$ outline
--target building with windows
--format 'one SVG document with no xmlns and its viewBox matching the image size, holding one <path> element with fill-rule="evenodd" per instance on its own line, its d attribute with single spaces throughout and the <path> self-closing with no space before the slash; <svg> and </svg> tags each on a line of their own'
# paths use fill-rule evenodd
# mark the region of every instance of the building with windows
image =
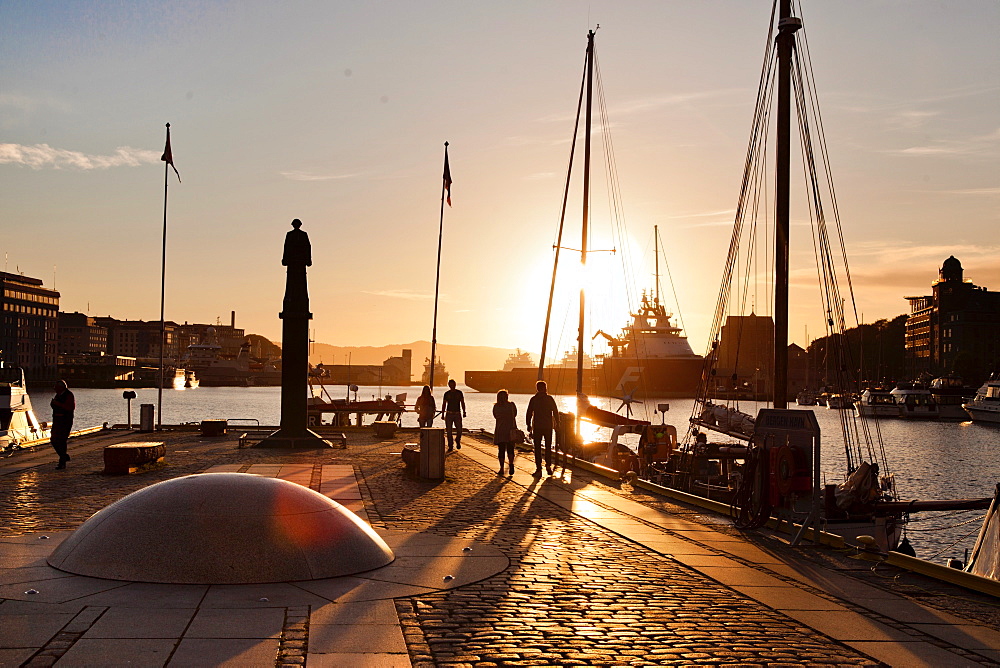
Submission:
<svg viewBox="0 0 1000 668">
<path fill-rule="evenodd" d="M 160 356 L 161 340 L 161 323 L 157 321 L 137 321 L 119 320 L 109 317 L 98 317 L 94 319 L 96 324 L 107 329 L 107 337 L 108 343 L 106 351 L 108 355 L 131 357 L 146 361 L 158 360 Z M 181 352 L 177 333 L 178 324 L 167 320 L 164 324 L 164 337 L 163 360 L 172 362 L 180 356 Z"/>
<path fill-rule="evenodd" d="M 5 365 L 23 368 L 29 383 L 57 379 L 57 355 L 59 292 L 43 287 L 42 280 L 8 272 L 0 272 L 0 354 Z"/>
<path fill-rule="evenodd" d="M 63 355 L 102 355 L 107 353 L 108 345 L 108 332 L 106 328 L 97 324 L 94 318 L 78 312 L 65 313 L 61 311 L 58 315 L 58 354 Z"/>
<path fill-rule="evenodd" d="M 923 375 L 935 376 L 953 372 L 963 376 L 966 381 L 977 383 L 993 372 L 1000 371 L 1000 292 L 991 292 L 963 277 L 963 269 L 959 260 L 951 255 L 941 266 L 938 279 L 932 283 L 932 295 L 907 296 L 912 311 L 906 321 L 905 342 L 907 372 L 914 378 Z"/>
</svg>

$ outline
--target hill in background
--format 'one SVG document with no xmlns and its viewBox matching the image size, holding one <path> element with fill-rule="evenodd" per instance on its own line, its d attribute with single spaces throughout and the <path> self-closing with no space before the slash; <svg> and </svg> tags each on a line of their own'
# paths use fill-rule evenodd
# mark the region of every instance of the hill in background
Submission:
<svg viewBox="0 0 1000 668">
<path fill-rule="evenodd" d="M 371 364 L 378 365 L 388 358 L 401 356 L 403 348 L 413 350 L 412 379 L 415 383 L 420 380 L 425 359 L 430 357 L 431 344 L 427 341 L 417 341 L 410 343 L 376 347 L 364 346 L 337 346 L 321 343 L 312 343 L 308 360 L 314 365 L 320 363 L 329 364 Z M 444 365 L 450 376 L 460 383 L 464 380 L 465 370 L 496 370 L 502 368 L 508 356 L 516 350 L 481 346 L 450 345 L 438 343 L 436 356 Z"/>
</svg>

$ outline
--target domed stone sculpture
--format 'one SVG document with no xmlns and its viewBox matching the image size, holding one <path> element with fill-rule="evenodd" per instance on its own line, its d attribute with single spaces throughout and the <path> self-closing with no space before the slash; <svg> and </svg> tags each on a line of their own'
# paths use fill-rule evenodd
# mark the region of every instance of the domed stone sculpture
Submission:
<svg viewBox="0 0 1000 668">
<path fill-rule="evenodd" d="M 332 500 L 306 487 L 287 481 L 240 473 L 210 473 L 182 477 L 154 484 L 125 497 L 94 514 L 55 550 L 47 560 L 52 567 L 78 575 L 138 582 L 190 584 L 244 584 L 312 580 L 354 574 L 382 567 L 394 561 L 393 551 L 365 522 Z"/>
</svg>

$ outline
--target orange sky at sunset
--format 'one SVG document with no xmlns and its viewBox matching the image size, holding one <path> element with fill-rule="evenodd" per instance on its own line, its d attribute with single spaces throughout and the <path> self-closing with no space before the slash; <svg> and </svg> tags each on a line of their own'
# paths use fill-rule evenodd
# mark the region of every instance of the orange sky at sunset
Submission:
<svg viewBox="0 0 1000 668">
<path fill-rule="evenodd" d="M 560 203 L 588 29 L 598 24 L 597 47 L 630 243 L 628 255 L 593 254 L 593 326 L 614 332 L 628 321 L 621 258 L 629 259 L 636 291 L 653 284 L 652 227 L 658 224 L 679 305 L 665 280 L 666 302 L 681 313 L 694 350 L 704 352 L 736 205 L 769 17 L 770 1 L 669 2 L 349 3 L 178 2 L 174 3 L 0 2 L 0 191 L 5 269 L 40 278 L 62 292 L 62 309 L 132 319 L 158 319 L 164 123 L 171 122 L 174 159 L 183 181 L 170 180 L 166 318 L 178 321 L 227 322 L 235 309 L 239 326 L 277 340 L 283 281 L 280 246 L 292 218 L 300 218 L 312 240 L 314 264 L 309 273 L 315 339 L 337 345 L 381 345 L 430 338 L 444 140 L 450 142 L 453 208 L 445 208 L 439 342 L 539 350 Z M 1000 105 L 1000 4 L 986 0 L 960 2 L 804 2 L 803 10 L 859 308 L 867 322 L 907 311 L 906 295 L 927 293 L 942 261 L 953 253 L 973 282 L 999 291 Z M 801 202 L 793 205 L 792 340 L 823 335 L 810 242 Z M 552 347 L 567 349 L 575 336 L 576 283 L 567 271 L 558 296 Z M 595 140 L 593 249 L 611 247 L 601 144 Z M 565 245 L 579 247 L 580 201 L 572 196 Z M 802 191 L 800 172 L 793 171 L 793 188 Z"/>
</svg>

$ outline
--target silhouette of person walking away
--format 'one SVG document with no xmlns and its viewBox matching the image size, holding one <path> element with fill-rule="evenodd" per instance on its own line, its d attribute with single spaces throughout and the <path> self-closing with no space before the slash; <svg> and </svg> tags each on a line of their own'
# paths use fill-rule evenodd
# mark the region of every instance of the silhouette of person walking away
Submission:
<svg viewBox="0 0 1000 668">
<path fill-rule="evenodd" d="M 68 440 L 72 427 L 75 408 L 75 398 L 64 380 L 58 380 L 54 387 L 55 395 L 50 402 L 53 412 L 53 416 L 50 437 L 50 443 L 60 459 L 55 469 L 65 469 L 70 457 L 67 452 L 68 446 Z"/>
<path fill-rule="evenodd" d="M 418 422 L 418 426 L 422 428 L 427 427 L 432 427 L 433 423 L 433 419 L 436 412 L 436 402 L 429 386 L 424 384 L 420 395 L 415 402 L 415 409 L 417 413 Z"/>
<path fill-rule="evenodd" d="M 452 450 L 454 446 L 461 450 L 461 440 L 463 424 L 462 418 L 467 416 L 464 393 L 456 388 L 456 381 L 452 379 L 448 381 L 449 390 L 444 393 L 442 406 L 448 445 L 448 451 Z M 453 438 L 453 430 L 457 432 Z"/>
<path fill-rule="evenodd" d="M 509 396 L 507 390 L 500 390 L 497 394 L 497 400 L 493 407 L 493 414 L 496 420 L 496 425 L 494 431 L 494 442 L 498 448 L 499 470 L 497 476 L 503 476 L 505 459 L 509 461 L 509 472 L 512 476 L 515 471 L 514 466 L 515 444 L 511 435 L 516 428 L 516 421 L 517 409 L 515 404 L 509 400 Z"/>
<path fill-rule="evenodd" d="M 536 394 L 530 399 L 525 416 L 527 428 L 532 435 L 536 468 L 533 475 L 537 477 L 541 475 L 541 468 L 543 456 L 542 444 L 544 441 L 544 459 L 548 475 L 552 475 L 552 443 L 553 429 L 558 427 L 558 407 L 553 397 L 547 394 L 547 386 L 545 381 L 537 381 L 536 386 Z"/>
</svg>

